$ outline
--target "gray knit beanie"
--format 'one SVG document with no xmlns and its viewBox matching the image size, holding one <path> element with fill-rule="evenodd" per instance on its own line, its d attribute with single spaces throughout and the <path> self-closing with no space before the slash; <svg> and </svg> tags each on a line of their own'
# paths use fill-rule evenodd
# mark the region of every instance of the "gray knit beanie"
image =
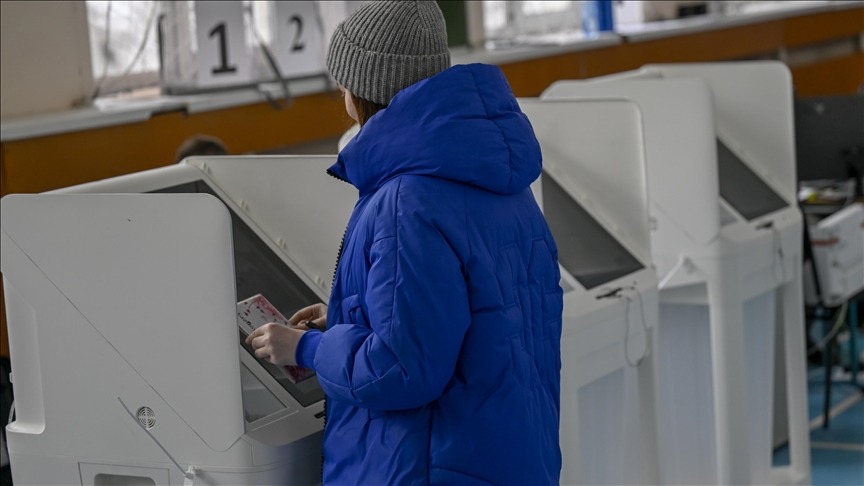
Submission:
<svg viewBox="0 0 864 486">
<path fill-rule="evenodd" d="M 445 22 L 441 11 L 435 1 L 412 0 L 408 1 L 371 1 L 361 6 L 347 19 L 338 25 L 332 37 L 327 57 L 327 68 L 336 81 L 356 96 L 387 106 L 398 91 L 421 80 L 432 76 L 448 68 L 450 63 Z"/>
</svg>

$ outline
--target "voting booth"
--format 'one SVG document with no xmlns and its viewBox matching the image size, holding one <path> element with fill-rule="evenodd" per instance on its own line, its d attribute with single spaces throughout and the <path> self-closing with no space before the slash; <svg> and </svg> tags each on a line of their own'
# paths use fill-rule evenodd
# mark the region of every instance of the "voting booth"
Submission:
<svg viewBox="0 0 864 486">
<path fill-rule="evenodd" d="M 624 100 L 549 102 L 536 99 L 519 99 L 520 106 L 532 123 L 543 153 L 544 172 L 532 188 L 546 218 L 558 248 L 564 294 L 561 385 L 560 439 L 563 463 L 561 484 L 656 484 L 657 476 L 653 332 L 656 328 L 658 307 L 657 280 L 651 261 L 646 174 L 640 115 L 635 104 Z"/>
<path fill-rule="evenodd" d="M 7 426 L 8 447 L 15 484 L 319 484 L 325 395 L 314 377 L 295 382 L 286 370 L 257 359 L 243 341 L 236 302 L 260 293 L 285 315 L 328 297 L 340 235 L 357 195 L 351 187 L 325 175 L 333 156 L 305 157 L 216 157 L 192 159 L 167 167 L 38 195 L 10 195 L 2 198 L 2 263 L 15 397 L 15 420 Z"/>
<path fill-rule="evenodd" d="M 638 104 L 644 117 L 651 207 L 653 256 L 660 280 L 660 323 L 657 334 L 660 471 L 662 483 L 801 484 L 809 482 L 809 452 L 801 266 L 802 217 L 797 207 L 791 82 L 787 68 L 778 62 L 650 65 L 638 71 L 581 81 L 560 81 L 547 88 L 543 100 L 562 102 L 579 97 L 625 96 Z M 772 402 L 774 382 L 774 338 L 777 325 L 783 338 L 791 462 L 788 467 L 772 468 Z"/>
</svg>

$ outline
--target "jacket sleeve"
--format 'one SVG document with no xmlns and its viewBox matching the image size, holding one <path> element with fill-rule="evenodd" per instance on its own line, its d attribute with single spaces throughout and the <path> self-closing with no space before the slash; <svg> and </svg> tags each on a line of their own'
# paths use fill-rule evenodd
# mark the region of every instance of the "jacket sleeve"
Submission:
<svg viewBox="0 0 864 486">
<path fill-rule="evenodd" d="M 424 217 L 422 209 L 415 212 L 400 209 L 395 219 L 394 231 L 372 242 L 369 259 L 371 266 L 367 279 L 365 301 L 370 327 L 350 323 L 333 326 L 320 336 L 313 363 L 320 383 L 329 396 L 366 408 L 384 410 L 398 410 L 422 406 L 438 398 L 453 375 L 464 337 L 470 323 L 467 288 L 460 261 L 452 247 L 438 229 Z"/>
</svg>

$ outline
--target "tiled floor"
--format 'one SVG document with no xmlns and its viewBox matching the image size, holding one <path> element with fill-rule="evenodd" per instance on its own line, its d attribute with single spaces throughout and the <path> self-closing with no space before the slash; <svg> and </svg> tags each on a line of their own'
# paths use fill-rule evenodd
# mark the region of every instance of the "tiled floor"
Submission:
<svg viewBox="0 0 864 486">
<path fill-rule="evenodd" d="M 812 427 L 810 436 L 811 446 L 812 484 L 816 486 L 827 486 L 860 485 L 864 484 L 864 393 L 847 380 L 834 382 L 832 389 L 832 409 L 842 411 L 830 419 L 828 428 L 822 428 L 821 421 L 824 393 L 824 378 L 819 369 L 812 370 L 808 381 L 809 407 Z M 783 447 L 774 452 L 774 461 L 776 465 L 788 464 L 788 447 Z"/>
</svg>

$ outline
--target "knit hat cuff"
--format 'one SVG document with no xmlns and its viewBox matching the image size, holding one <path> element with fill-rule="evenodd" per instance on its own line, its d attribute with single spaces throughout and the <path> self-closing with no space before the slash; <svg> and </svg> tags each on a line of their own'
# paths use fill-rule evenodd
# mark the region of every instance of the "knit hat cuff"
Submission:
<svg viewBox="0 0 864 486">
<path fill-rule="evenodd" d="M 448 51 L 436 54 L 418 55 L 391 54 L 367 50 L 353 43 L 345 34 L 340 23 L 332 37 L 327 58 L 327 69 L 338 83 L 357 96 L 382 105 L 388 105 L 398 91 L 419 81 L 432 76 L 450 67 L 450 55 Z"/>
</svg>

